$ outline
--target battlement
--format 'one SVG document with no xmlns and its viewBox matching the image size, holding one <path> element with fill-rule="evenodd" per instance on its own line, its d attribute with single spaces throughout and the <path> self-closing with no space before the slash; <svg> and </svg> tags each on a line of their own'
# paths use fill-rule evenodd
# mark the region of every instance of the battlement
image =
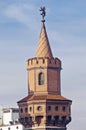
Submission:
<svg viewBox="0 0 86 130">
<path fill-rule="evenodd" d="M 57 58 L 52 58 L 44 57 L 46 58 L 42 57 L 34 57 L 36 58 L 28 59 L 26 63 L 27 69 L 34 67 L 40 67 L 38 66 L 42 67 L 40 66 L 45 67 L 56 67 L 61 68 L 61 61 Z"/>
</svg>

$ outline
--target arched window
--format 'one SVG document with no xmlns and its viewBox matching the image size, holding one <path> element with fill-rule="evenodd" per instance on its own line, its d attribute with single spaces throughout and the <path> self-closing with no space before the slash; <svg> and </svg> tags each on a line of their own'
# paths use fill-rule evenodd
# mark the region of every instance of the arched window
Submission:
<svg viewBox="0 0 86 130">
<path fill-rule="evenodd" d="M 44 83 L 44 74 L 43 73 L 39 73 L 38 80 L 39 85 L 43 85 Z"/>
</svg>

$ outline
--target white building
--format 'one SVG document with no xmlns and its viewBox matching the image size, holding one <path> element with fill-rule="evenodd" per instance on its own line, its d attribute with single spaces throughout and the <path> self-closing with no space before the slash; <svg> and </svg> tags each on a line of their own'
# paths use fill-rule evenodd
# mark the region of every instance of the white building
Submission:
<svg viewBox="0 0 86 130">
<path fill-rule="evenodd" d="M 15 124 L 11 125 L 6 125 L 0 126 L 0 130 L 25 130 L 23 126 L 24 125 L 18 124 Z"/>
<path fill-rule="evenodd" d="M 19 123 L 18 118 L 19 120 L 19 109 L 17 108 L 4 108 L 2 111 L 2 117 L 0 119 L 0 130 L 25 130 L 23 125 Z"/>
<path fill-rule="evenodd" d="M 3 110 L 3 114 L 2 118 L 3 122 L 3 125 L 7 125 L 11 124 L 16 121 L 18 121 L 19 117 L 19 109 L 17 108 L 4 108 Z"/>
</svg>

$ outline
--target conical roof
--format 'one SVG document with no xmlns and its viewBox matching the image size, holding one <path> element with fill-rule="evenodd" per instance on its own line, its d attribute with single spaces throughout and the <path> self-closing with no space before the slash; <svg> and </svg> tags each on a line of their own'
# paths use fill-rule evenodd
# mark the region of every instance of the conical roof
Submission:
<svg viewBox="0 0 86 130">
<path fill-rule="evenodd" d="M 39 57 L 45 57 L 52 58 L 53 57 L 52 53 L 49 42 L 47 34 L 46 29 L 44 22 L 43 23 L 40 35 L 38 45 L 36 52 L 36 55 L 34 56 Z"/>
</svg>

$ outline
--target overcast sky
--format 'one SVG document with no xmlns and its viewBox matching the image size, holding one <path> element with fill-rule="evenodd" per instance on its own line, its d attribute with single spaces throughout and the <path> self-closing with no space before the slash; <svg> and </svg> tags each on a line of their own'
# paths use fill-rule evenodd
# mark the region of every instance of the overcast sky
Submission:
<svg viewBox="0 0 86 130">
<path fill-rule="evenodd" d="M 35 55 L 41 28 L 41 18 L 39 10 L 40 6 L 46 6 L 47 15 L 45 16 L 46 22 L 46 27 L 50 43 L 54 57 L 57 57 L 61 59 L 62 63 L 61 79 L 62 95 L 68 98 L 73 100 L 72 107 L 72 122 L 68 126 L 68 130 L 86 130 L 86 100 L 85 102 L 86 96 L 86 0 L 0 0 L 0 107 L 16 107 L 19 100 L 27 95 L 27 76 L 26 63 L 27 59 L 34 57 Z"/>
</svg>

